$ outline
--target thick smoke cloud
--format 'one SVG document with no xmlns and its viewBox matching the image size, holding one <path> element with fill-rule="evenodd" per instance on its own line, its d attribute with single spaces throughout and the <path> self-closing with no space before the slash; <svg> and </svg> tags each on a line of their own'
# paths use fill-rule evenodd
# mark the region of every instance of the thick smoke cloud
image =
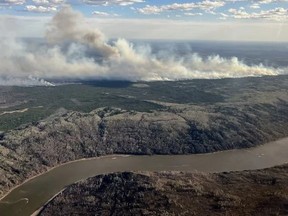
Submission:
<svg viewBox="0 0 288 216">
<path fill-rule="evenodd" d="M 96 29 L 92 29 L 86 24 L 83 16 L 79 13 L 74 11 L 69 7 L 64 7 L 61 11 L 54 16 L 50 24 L 46 35 L 48 40 L 51 42 L 56 42 L 61 43 L 69 41 L 73 41 L 81 43 L 86 44 L 92 48 L 94 48 L 104 57 L 109 57 L 113 55 L 118 55 L 118 51 L 116 48 L 109 45 L 105 42 L 106 39 L 103 33 Z"/>
<path fill-rule="evenodd" d="M 228 59 L 216 55 L 204 58 L 194 53 L 180 57 L 175 55 L 170 51 L 166 51 L 152 52 L 150 46 L 136 46 L 122 38 L 109 44 L 103 33 L 96 29 L 89 27 L 82 15 L 74 11 L 69 7 L 65 7 L 55 15 L 48 26 L 46 37 L 47 43 L 39 43 L 32 46 L 18 40 L 11 38 L 0 41 L 0 47 L 2 51 L 0 54 L 0 85 L 51 85 L 45 79 L 111 79 L 136 81 L 143 80 L 147 81 L 158 80 L 175 80 L 201 78 L 219 78 L 270 75 L 275 75 L 282 74 L 288 69 L 284 68 L 271 68 L 260 65 L 249 66 L 239 60 L 235 57 Z"/>
</svg>

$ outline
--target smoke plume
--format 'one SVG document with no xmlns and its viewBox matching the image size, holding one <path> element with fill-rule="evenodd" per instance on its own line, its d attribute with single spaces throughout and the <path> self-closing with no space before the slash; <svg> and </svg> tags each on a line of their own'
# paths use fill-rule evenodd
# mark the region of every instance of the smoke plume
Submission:
<svg viewBox="0 0 288 216">
<path fill-rule="evenodd" d="M 109 42 L 101 31 L 90 27 L 85 21 L 84 17 L 79 13 L 66 6 L 54 16 L 48 26 L 46 37 L 47 43 L 40 43 L 33 46 L 28 45 L 21 40 L 17 40 L 12 38 L 0 41 L 0 47 L 2 51 L 0 53 L 0 85 L 50 85 L 45 79 L 112 79 L 133 81 L 174 80 L 202 78 L 208 79 L 213 78 L 240 77 L 251 76 L 274 75 L 282 74 L 286 72 L 287 68 L 277 68 L 267 67 L 260 65 L 249 66 L 235 57 L 229 58 L 223 58 L 217 55 L 211 56 L 204 58 L 195 53 L 191 53 L 180 58 L 169 51 L 152 52 L 150 46 L 136 46 L 124 39 L 119 39 L 113 42 Z"/>
<path fill-rule="evenodd" d="M 53 17 L 46 35 L 47 39 L 51 42 L 62 43 L 71 41 L 86 44 L 97 51 L 104 57 L 109 57 L 113 55 L 118 55 L 118 50 L 114 47 L 111 46 L 106 43 L 106 39 L 103 33 L 96 29 L 92 29 L 87 25 L 83 16 L 79 13 L 74 11 L 69 7 L 65 7 Z"/>
</svg>

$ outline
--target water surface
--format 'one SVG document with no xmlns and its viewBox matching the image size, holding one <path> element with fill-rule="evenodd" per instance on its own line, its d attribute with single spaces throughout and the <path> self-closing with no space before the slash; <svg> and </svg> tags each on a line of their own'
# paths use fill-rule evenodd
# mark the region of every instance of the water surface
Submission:
<svg viewBox="0 0 288 216">
<path fill-rule="evenodd" d="M 208 154 L 195 155 L 151 156 L 110 156 L 86 160 L 78 161 L 62 165 L 31 180 L 16 188 L 10 193 L 4 199 L 0 201 L 0 216 L 12 216 L 17 215 L 21 216 L 30 215 L 48 201 L 54 195 L 66 186 L 79 180 L 99 174 L 120 171 L 192 171 L 211 172 L 234 171 L 252 169 L 258 169 L 265 168 L 286 163 L 288 162 L 288 137 L 279 141 L 273 142 L 254 148 L 248 149 L 234 150 Z"/>
</svg>

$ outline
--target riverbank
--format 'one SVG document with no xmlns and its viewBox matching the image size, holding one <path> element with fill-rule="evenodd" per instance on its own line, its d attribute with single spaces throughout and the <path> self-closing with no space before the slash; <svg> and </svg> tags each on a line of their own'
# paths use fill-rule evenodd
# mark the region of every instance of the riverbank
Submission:
<svg viewBox="0 0 288 216">
<path fill-rule="evenodd" d="M 214 173 L 245 170 L 248 169 L 260 169 L 282 164 L 287 163 L 288 147 L 288 138 L 286 138 L 260 146 L 254 148 L 226 151 L 208 154 L 188 155 L 165 155 L 144 156 L 110 155 L 95 158 L 81 159 L 76 161 L 72 161 L 53 168 L 48 172 L 33 178 L 17 187 L 8 194 L 2 199 L 5 201 L 13 202 L 25 197 L 29 198 L 29 204 L 19 203 L 16 205 L 10 205 L 0 204 L 0 210 L 5 215 L 17 215 L 16 211 L 21 210 L 21 215 L 30 215 L 46 203 L 52 197 L 64 188 L 73 183 L 78 181 L 98 174 L 118 172 L 129 171 L 174 171 Z M 37 196 L 41 193 L 41 197 Z"/>
<path fill-rule="evenodd" d="M 258 216 L 279 215 L 288 215 L 288 165 L 260 170 L 231 172 L 219 173 L 210 173 L 170 172 L 124 172 L 95 176 L 71 185 L 48 202 L 39 213 L 40 216 L 49 216 L 56 215 L 60 212 L 64 215 L 97 215 L 163 215 L 213 215 L 220 216 L 231 215 L 235 216 L 252 215 Z"/>
<path fill-rule="evenodd" d="M 249 83 L 247 93 L 227 99 L 224 94 L 217 103 L 201 103 L 193 104 L 188 98 L 184 104 L 183 100 L 167 102 L 151 98 L 150 103 L 161 106 L 161 110 L 139 111 L 110 107 L 99 108 L 88 113 L 76 111 L 59 110 L 45 119 L 24 125 L 16 129 L 0 134 L 0 191 L 1 197 L 11 189 L 28 179 L 51 168 L 69 161 L 73 161 L 84 158 L 89 158 L 103 155 L 120 154 L 143 155 L 174 155 L 208 153 L 236 149 L 253 147 L 288 136 L 288 96 L 281 86 L 276 92 L 274 82 L 263 96 L 263 87 L 267 88 L 266 84 L 260 86 L 256 94 L 254 83 L 252 89 Z M 246 99 L 235 101 L 240 96 Z M 187 87 L 187 83 L 177 83 L 182 85 Z M 248 101 L 247 97 L 248 93 L 252 96 Z M 190 94 L 194 93 L 189 86 Z M 28 114 L 30 110 L 22 114 Z"/>
<path fill-rule="evenodd" d="M 126 157 L 133 156 L 133 155 L 113 154 L 112 155 L 108 155 L 95 157 L 78 159 L 79 160 L 70 161 L 60 164 L 50 168 L 47 168 L 46 171 L 40 173 L 34 176 L 29 178 L 20 184 L 12 188 L 6 193 L 2 196 L 0 198 L 0 202 L 12 191 L 16 189 L 26 183 L 44 174 L 62 166 L 75 163 L 82 161 L 88 161 L 98 159 L 109 158 L 113 159 L 115 157 Z M 287 142 L 288 144 L 288 137 L 284 138 L 274 141 L 255 147 L 243 149 L 240 150 L 247 151 L 251 151 L 251 150 L 259 148 L 259 147 L 271 144 L 281 142 Z M 206 155 L 220 154 L 225 152 L 226 153 L 237 151 L 239 151 L 239 149 L 230 149 L 232 150 L 220 151 L 208 153 L 197 154 L 197 156 Z M 272 166 L 279 165 L 281 164 L 274 164 L 276 165 L 272 165 Z M 288 159 L 287 162 L 288 164 Z"/>
<path fill-rule="evenodd" d="M 22 183 L 12 188 L 6 193 L 2 196 L 0 198 L 0 204 L 2 200 L 14 190 L 26 183 L 40 176 L 57 168 L 62 166 L 70 164 L 75 163 L 82 161 L 86 161 L 98 159 L 112 157 L 116 157 L 114 156 L 121 157 L 127 157 L 131 155 L 122 155 L 118 154 L 120 155 L 108 155 L 96 157 L 88 158 L 84 158 L 72 161 L 71 161 L 56 165 L 55 167 L 47 168 L 47 170 L 34 176 L 29 178 Z"/>
</svg>

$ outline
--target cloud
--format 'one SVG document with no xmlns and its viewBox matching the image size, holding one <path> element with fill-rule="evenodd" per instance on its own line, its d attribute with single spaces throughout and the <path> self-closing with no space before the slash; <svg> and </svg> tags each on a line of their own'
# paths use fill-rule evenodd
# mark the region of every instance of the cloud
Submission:
<svg viewBox="0 0 288 216">
<path fill-rule="evenodd" d="M 26 11 L 30 12 L 41 13 L 49 13 L 56 12 L 57 10 L 57 8 L 55 7 L 38 6 L 34 5 L 29 5 L 25 6 L 26 10 Z"/>
<path fill-rule="evenodd" d="M 0 5 L 5 6 L 18 5 L 22 5 L 27 2 L 24 0 L 0 0 Z"/>
<path fill-rule="evenodd" d="M 92 5 L 101 5 L 105 6 L 112 5 L 118 5 L 122 6 L 133 5 L 131 4 L 146 2 L 143 0 L 108 0 L 110 1 L 104 0 L 83 0 L 84 3 Z"/>
<path fill-rule="evenodd" d="M 242 9 L 236 10 L 238 9 L 232 9 L 234 8 L 228 10 L 231 15 L 229 16 L 236 19 L 258 19 L 276 21 L 283 21 L 288 20 L 288 9 L 287 9 L 279 7 L 274 9 L 268 10 L 262 10 L 259 12 L 255 12 L 249 13 Z"/>
<path fill-rule="evenodd" d="M 213 78 L 236 77 L 270 75 L 275 75 L 282 74 L 287 72 L 287 68 L 278 68 L 266 67 L 262 65 L 247 65 L 236 57 L 224 58 L 217 55 L 209 56 L 204 58 L 195 53 L 190 53 L 184 56 L 180 56 L 175 54 L 172 49 L 153 52 L 149 45 L 136 46 L 124 39 L 118 39 L 108 44 L 106 38 L 102 32 L 89 26 L 79 12 L 73 11 L 70 7 L 65 7 L 52 18 L 47 33 L 47 38 L 52 44 L 39 43 L 31 45 L 15 39 L 11 37 L 0 41 L 0 47 L 3 52 L 0 52 L 0 83 L 19 85 L 23 79 L 22 84 L 35 82 L 41 85 L 46 84 L 44 79 L 117 79 L 134 81 L 143 80 L 147 81 L 158 80 L 176 80 L 200 78 Z"/>
<path fill-rule="evenodd" d="M 57 11 L 58 7 L 63 5 L 65 2 L 65 0 L 33 0 L 31 1 L 35 4 L 33 5 L 26 5 L 24 11 L 38 13 L 52 13 Z"/>
<path fill-rule="evenodd" d="M 65 0 L 32 0 L 32 2 L 36 5 L 43 5 L 41 6 L 45 5 L 54 6 L 61 5 L 65 3 Z"/>
<path fill-rule="evenodd" d="M 94 11 L 93 10 L 92 15 L 99 17 L 118 17 L 119 15 L 115 13 L 110 13 L 99 11 Z"/>
<path fill-rule="evenodd" d="M 224 13 L 219 13 L 220 17 L 218 18 L 221 20 L 228 20 L 226 19 L 230 16 Z"/>
<path fill-rule="evenodd" d="M 260 7 L 259 3 L 255 3 L 251 5 L 250 8 L 255 9 L 260 9 Z"/>
<path fill-rule="evenodd" d="M 196 9 L 204 10 L 205 11 L 209 11 L 214 10 L 225 5 L 225 2 L 223 1 L 217 1 L 203 0 L 205 1 L 194 3 L 175 3 L 167 5 L 157 6 L 153 5 L 155 6 L 148 5 L 143 8 L 138 9 L 138 12 L 148 15 L 151 14 L 157 14 L 168 11 L 190 11 Z"/>
<path fill-rule="evenodd" d="M 40 12 L 46 11 L 44 12 L 46 12 L 50 10 L 53 10 L 52 6 L 64 4 L 64 0 L 32 0 L 32 1 L 35 5 L 30 5 L 26 5 L 25 7 L 27 11 Z M 26 0 L 0 0 L 0 5 L 5 6 L 22 5 L 26 3 Z M 44 6 L 45 5 L 50 7 L 38 7 L 34 6 L 36 5 L 40 5 Z"/>
<path fill-rule="evenodd" d="M 253 2 L 260 4 L 266 4 L 275 3 L 288 2 L 287 0 L 256 0 Z"/>
<path fill-rule="evenodd" d="M 257 4 L 265 4 L 276 3 L 280 3 L 287 2 L 288 0 L 223 0 L 223 1 L 232 3 L 243 2 L 251 2 Z"/>
<path fill-rule="evenodd" d="M 201 16 L 204 14 L 202 13 L 196 13 L 186 12 L 188 13 L 184 13 L 184 15 L 189 16 Z"/>
</svg>

